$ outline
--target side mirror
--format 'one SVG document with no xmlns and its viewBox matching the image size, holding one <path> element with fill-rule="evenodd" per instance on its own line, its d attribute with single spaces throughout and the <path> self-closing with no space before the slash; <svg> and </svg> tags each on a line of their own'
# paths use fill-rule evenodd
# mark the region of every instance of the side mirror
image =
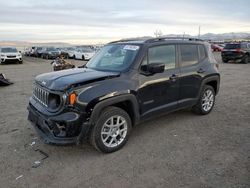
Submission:
<svg viewBox="0 0 250 188">
<path fill-rule="evenodd" d="M 165 68 L 165 64 L 163 63 L 150 63 L 152 64 L 144 65 L 141 67 L 141 70 L 147 74 L 148 75 L 152 75 L 157 73 L 161 73 L 164 72 Z"/>
</svg>

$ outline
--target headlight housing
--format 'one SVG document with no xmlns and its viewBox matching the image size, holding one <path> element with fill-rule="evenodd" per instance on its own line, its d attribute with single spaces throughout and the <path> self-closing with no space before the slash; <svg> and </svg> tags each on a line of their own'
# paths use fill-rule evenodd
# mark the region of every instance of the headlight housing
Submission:
<svg viewBox="0 0 250 188">
<path fill-rule="evenodd" d="M 55 110 L 60 107 L 61 103 L 61 99 L 59 95 L 51 93 L 50 92 L 48 99 L 48 105 L 49 109 L 54 110 Z"/>
</svg>

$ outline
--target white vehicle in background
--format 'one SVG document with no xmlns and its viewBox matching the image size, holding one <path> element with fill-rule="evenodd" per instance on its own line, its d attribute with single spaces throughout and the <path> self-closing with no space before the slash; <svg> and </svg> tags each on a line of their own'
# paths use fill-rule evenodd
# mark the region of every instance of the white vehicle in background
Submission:
<svg viewBox="0 0 250 188">
<path fill-rule="evenodd" d="M 89 60 L 94 56 L 95 52 L 95 51 L 90 48 L 80 48 L 76 50 L 74 56 L 75 59 L 85 60 Z"/>
<path fill-rule="evenodd" d="M 68 54 L 68 58 L 73 58 L 74 60 L 75 56 L 76 48 L 74 47 L 68 47 L 66 48 L 65 49 L 64 47 L 63 52 Z"/>
<path fill-rule="evenodd" d="M 22 61 L 22 56 L 21 52 L 17 52 L 19 51 L 14 47 L 0 47 L 0 62 L 1 64 L 6 63 L 17 63 L 22 64 L 23 60 Z"/>
</svg>

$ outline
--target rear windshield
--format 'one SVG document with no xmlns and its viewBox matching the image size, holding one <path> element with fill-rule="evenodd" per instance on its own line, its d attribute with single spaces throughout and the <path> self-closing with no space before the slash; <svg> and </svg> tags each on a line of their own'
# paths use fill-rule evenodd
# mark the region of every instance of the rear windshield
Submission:
<svg viewBox="0 0 250 188">
<path fill-rule="evenodd" d="M 17 51 L 17 49 L 15 48 L 2 48 L 1 51 L 3 53 L 16 53 Z"/>
<path fill-rule="evenodd" d="M 226 49 L 239 49 L 240 48 L 240 44 L 225 44 L 227 45 L 223 48 Z"/>
</svg>

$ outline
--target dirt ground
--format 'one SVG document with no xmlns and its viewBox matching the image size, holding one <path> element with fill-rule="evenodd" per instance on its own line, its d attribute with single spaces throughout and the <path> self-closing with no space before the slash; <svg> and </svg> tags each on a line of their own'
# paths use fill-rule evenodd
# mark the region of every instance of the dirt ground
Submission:
<svg viewBox="0 0 250 188">
<path fill-rule="evenodd" d="M 41 142 L 27 119 L 27 104 L 32 91 L 32 83 L 35 75 L 53 70 L 48 61 L 25 57 L 23 65 L 0 65 L 0 69 L 14 84 L 10 86 L 0 88 L 0 187 L 63 187 L 157 187 L 166 187 L 173 188 L 178 187 L 203 188 L 242 188 L 250 187 L 250 64 L 220 64 L 221 76 L 221 86 L 214 110 L 208 116 L 201 116 L 195 115 L 187 110 L 177 112 L 146 122 L 135 127 L 128 142 L 122 150 L 111 154 L 102 154 L 86 143 L 79 146 L 59 146 L 47 145 Z M 36 160 L 43 162 L 36 169 L 33 165 Z M 41 160 L 44 156 L 38 149 L 48 154 L 48 158 Z M 221 62 L 220 55 L 216 52 L 215 57 Z M 79 65 L 84 62 L 71 60 Z"/>
</svg>

